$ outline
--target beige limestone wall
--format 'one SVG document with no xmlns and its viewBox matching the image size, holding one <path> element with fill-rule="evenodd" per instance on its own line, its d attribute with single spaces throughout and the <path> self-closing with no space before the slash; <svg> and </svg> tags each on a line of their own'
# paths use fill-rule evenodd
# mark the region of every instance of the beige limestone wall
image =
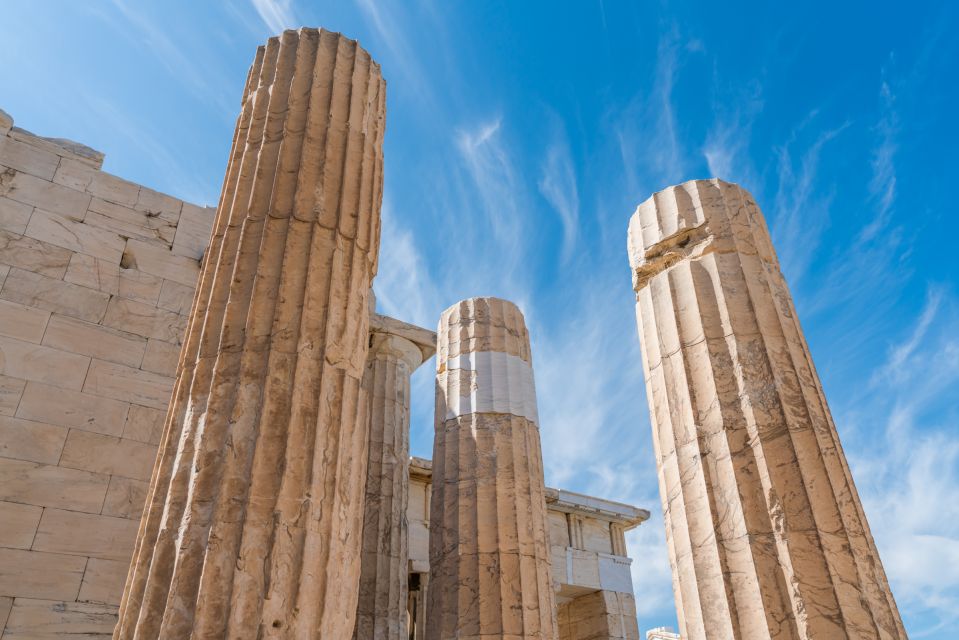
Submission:
<svg viewBox="0 0 959 640">
<path fill-rule="evenodd" d="M 109 638 L 112 632 L 172 386 L 173 376 L 203 252 L 212 226 L 213 212 L 100 171 L 103 155 L 69 141 L 44 139 L 13 127 L 10 117 L 0 111 L 0 637 L 4 640 L 55 637 Z"/>
</svg>

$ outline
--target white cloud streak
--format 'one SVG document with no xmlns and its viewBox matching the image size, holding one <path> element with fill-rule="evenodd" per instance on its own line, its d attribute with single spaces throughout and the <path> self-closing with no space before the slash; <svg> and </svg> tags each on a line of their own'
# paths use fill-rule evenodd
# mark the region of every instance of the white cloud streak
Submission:
<svg viewBox="0 0 959 640">
<path fill-rule="evenodd" d="M 260 18 L 270 31 L 272 35 L 278 35 L 286 29 L 297 28 L 300 26 L 293 8 L 291 0 L 251 0 L 253 6 Z"/>
<path fill-rule="evenodd" d="M 832 195 L 822 195 L 817 182 L 820 156 L 826 144 L 835 138 L 849 126 L 848 122 L 819 134 L 811 145 L 801 152 L 797 167 L 790 148 L 799 133 L 816 118 L 817 112 L 812 112 L 794 132 L 791 140 L 778 150 L 778 189 L 775 197 L 773 222 L 771 231 L 782 269 L 794 288 L 806 273 L 814 254 L 819 246 L 822 234 L 829 223 L 829 211 Z"/>
<path fill-rule="evenodd" d="M 954 296 L 933 288 L 907 336 L 889 349 L 889 355 L 873 377 L 868 390 L 849 401 L 843 422 L 850 422 L 852 438 L 847 443 L 854 475 L 900 609 L 911 621 L 922 620 L 921 626 L 910 627 L 910 637 L 927 637 L 959 624 L 959 487 L 959 442 L 955 437 L 955 423 L 959 416 L 959 340 L 953 328 L 959 324 L 959 306 Z"/>
<path fill-rule="evenodd" d="M 455 142 L 475 187 L 474 192 L 482 203 L 489 229 L 502 252 L 499 256 L 508 264 L 515 264 L 521 258 L 523 242 L 522 234 L 524 217 L 516 201 L 522 197 L 523 191 L 511 158 L 502 140 L 501 127 L 503 118 L 497 117 L 469 129 L 460 129 Z"/>
<path fill-rule="evenodd" d="M 576 174 L 568 144 L 564 132 L 557 134 L 547 150 L 541 169 L 541 175 L 538 185 L 540 192 L 560 217 L 563 229 L 562 261 L 566 262 L 570 257 L 577 241 L 579 222 L 579 200 Z"/>
<path fill-rule="evenodd" d="M 230 100 L 234 94 L 223 82 L 216 79 L 221 75 L 199 65 L 197 58 L 189 55 L 180 44 L 172 40 L 165 29 L 154 19 L 123 0 L 113 0 L 113 6 L 135 33 L 119 24 L 106 12 L 99 12 L 104 19 L 114 24 L 123 35 L 135 41 L 137 46 L 144 47 L 154 53 L 157 60 L 165 67 L 169 74 L 190 87 L 190 91 L 202 100 L 217 107 L 220 112 L 230 118 L 234 116 L 235 107 Z"/>
</svg>

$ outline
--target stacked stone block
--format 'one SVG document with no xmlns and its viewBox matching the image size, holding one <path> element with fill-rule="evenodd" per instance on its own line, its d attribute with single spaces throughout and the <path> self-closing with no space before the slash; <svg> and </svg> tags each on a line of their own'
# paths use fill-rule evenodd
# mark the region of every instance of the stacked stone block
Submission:
<svg viewBox="0 0 959 640">
<path fill-rule="evenodd" d="M 108 638 L 113 628 L 171 390 L 181 342 L 214 212 L 101 172 L 102 154 L 68 141 L 45 139 L 12 126 L 12 119 L 0 111 L 0 636 L 5 640 L 75 634 Z"/>
<path fill-rule="evenodd" d="M 635 602 L 632 594 L 603 590 L 583 595 L 559 605 L 557 616 L 559 640 L 639 640 L 639 632 L 636 614 Z"/>
</svg>

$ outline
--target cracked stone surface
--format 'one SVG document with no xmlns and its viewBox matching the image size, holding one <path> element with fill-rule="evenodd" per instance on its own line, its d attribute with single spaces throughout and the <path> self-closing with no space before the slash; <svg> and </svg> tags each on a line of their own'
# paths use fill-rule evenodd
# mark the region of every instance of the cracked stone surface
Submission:
<svg viewBox="0 0 959 640">
<path fill-rule="evenodd" d="M 554 639 L 557 635 L 541 450 L 528 334 L 522 314 L 514 304 L 494 298 L 473 298 L 456 304 L 442 313 L 437 334 L 436 411 L 430 527 L 430 572 L 426 639 L 431 640 L 468 639 Z"/>
<path fill-rule="evenodd" d="M 659 192 L 640 205 L 630 221 L 628 249 L 637 303 L 637 315 L 676 604 L 683 639 L 775 639 L 907 638 L 789 293 L 760 210 L 749 193 L 735 185 L 714 179 L 688 182 Z"/>
<path fill-rule="evenodd" d="M 124 593 L 115 638 L 348 638 L 352 632 L 357 604 L 367 446 L 368 395 L 363 383 L 369 345 L 368 295 L 376 267 L 382 194 L 382 146 L 385 118 L 385 85 L 378 66 L 356 42 L 324 30 L 285 31 L 258 50 L 247 80 L 212 236 L 194 301 L 165 428 Z"/>
</svg>

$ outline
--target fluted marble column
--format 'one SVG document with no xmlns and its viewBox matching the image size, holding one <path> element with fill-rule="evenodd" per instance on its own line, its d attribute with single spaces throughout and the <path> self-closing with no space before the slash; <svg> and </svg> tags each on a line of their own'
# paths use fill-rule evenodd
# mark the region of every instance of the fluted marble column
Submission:
<svg viewBox="0 0 959 640">
<path fill-rule="evenodd" d="M 721 180 L 701 180 L 667 188 L 640 205 L 629 223 L 629 253 L 637 302 L 637 314 L 677 608 L 683 639 L 790 639 L 907 638 L 872 537 L 762 215 L 749 192 Z"/>
<path fill-rule="evenodd" d="M 367 396 L 361 389 L 369 339 L 367 297 L 376 266 L 379 239 L 385 87 L 378 65 L 353 41 L 333 32 L 306 29 L 285 32 L 259 49 L 248 78 L 209 249 L 205 257 L 170 406 L 122 603 L 115 638 L 344 638 L 352 632 L 356 608 L 367 445 Z"/>
<path fill-rule="evenodd" d="M 430 528 L 430 576 L 427 611 L 427 639 L 483 638 L 552 639 L 556 637 L 555 609 L 547 531 L 543 469 L 529 338 L 522 314 L 514 304 L 494 298 L 473 298 L 456 304 L 441 315 L 437 337 L 437 385 Z"/>
<path fill-rule="evenodd" d="M 372 333 L 369 359 L 371 408 L 369 458 L 366 482 L 361 570 L 356 625 L 353 637 L 359 640 L 407 640 L 408 568 L 408 533 L 407 512 L 409 497 L 410 376 L 423 360 L 424 354 L 418 345 L 405 338 L 390 333 Z"/>
</svg>

